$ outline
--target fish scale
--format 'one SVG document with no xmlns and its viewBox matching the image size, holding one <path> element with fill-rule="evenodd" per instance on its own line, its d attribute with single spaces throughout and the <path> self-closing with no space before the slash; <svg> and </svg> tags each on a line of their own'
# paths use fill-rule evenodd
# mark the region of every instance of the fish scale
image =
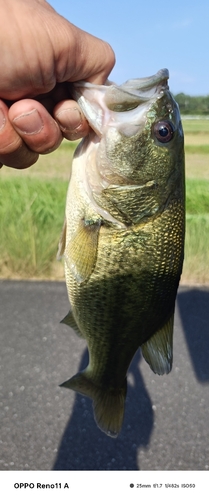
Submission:
<svg viewBox="0 0 209 500">
<path fill-rule="evenodd" d="M 63 321 L 74 329 L 87 342 L 89 353 L 89 364 L 85 369 L 61 385 L 92 398 L 95 420 L 100 429 L 112 437 L 116 437 L 122 426 L 127 385 L 126 377 L 128 368 L 137 349 L 141 347 L 143 356 L 155 373 L 161 374 L 168 373 L 172 366 L 172 349 L 173 321 L 176 295 L 183 264 L 185 211 L 184 204 L 184 160 L 183 135 L 178 107 L 170 93 L 166 81 L 167 70 L 162 70 L 153 77 L 129 81 L 127 94 L 127 84 L 112 88 L 111 99 L 107 97 L 110 87 L 81 83 L 76 85 L 75 95 L 94 131 L 81 144 L 75 154 L 67 198 L 65 223 L 61 238 L 59 254 L 64 253 L 66 280 L 71 309 Z M 101 106 L 98 125 L 96 118 L 99 106 Z M 112 104 L 107 113 L 108 98 Z M 115 108 L 113 101 L 118 90 Z M 131 87 L 133 94 L 128 103 Z M 145 84 L 148 85 L 147 98 Z"/>
</svg>

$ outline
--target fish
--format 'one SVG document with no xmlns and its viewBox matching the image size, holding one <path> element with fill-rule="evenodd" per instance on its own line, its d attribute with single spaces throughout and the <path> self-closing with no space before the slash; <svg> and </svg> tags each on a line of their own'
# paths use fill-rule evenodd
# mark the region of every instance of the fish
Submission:
<svg viewBox="0 0 209 500">
<path fill-rule="evenodd" d="M 132 79 L 119 86 L 107 81 L 104 86 L 81 81 L 72 85 L 73 98 L 77 101 L 90 125 L 92 131 L 79 144 L 74 154 L 66 202 L 65 220 L 59 244 L 58 257 L 64 256 L 65 276 L 70 305 L 70 311 L 61 322 L 70 326 L 87 343 L 89 354 L 89 363 L 87 367 L 64 382 L 61 387 L 69 388 L 92 399 L 94 415 L 97 426 L 110 437 L 117 437 L 123 425 L 127 387 L 127 372 L 132 359 L 139 347 L 144 358 L 154 373 L 161 375 L 169 373 L 172 367 L 173 351 L 173 327 L 176 296 L 182 271 L 184 255 L 185 214 L 184 137 L 179 108 L 169 89 L 168 83 L 169 73 L 166 68 L 149 77 Z"/>
</svg>

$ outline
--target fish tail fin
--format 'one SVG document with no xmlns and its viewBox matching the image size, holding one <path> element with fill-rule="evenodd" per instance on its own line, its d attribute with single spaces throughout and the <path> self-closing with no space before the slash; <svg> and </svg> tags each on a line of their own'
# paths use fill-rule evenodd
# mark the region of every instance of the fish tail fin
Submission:
<svg viewBox="0 0 209 500">
<path fill-rule="evenodd" d="M 94 418 L 98 427 L 110 437 L 116 438 L 121 429 L 124 415 L 124 409 L 127 387 L 127 381 L 125 380 L 123 387 L 117 389 L 113 388 L 102 388 L 95 385 L 89 374 L 84 371 L 77 374 L 62 384 L 61 387 L 65 387 L 71 389 L 91 398 L 93 401 Z"/>
</svg>

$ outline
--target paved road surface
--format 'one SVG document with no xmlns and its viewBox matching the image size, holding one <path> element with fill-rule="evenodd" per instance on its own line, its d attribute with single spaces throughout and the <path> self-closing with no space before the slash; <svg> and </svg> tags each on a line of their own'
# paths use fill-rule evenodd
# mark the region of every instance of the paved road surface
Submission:
<svg viewBox="0 0 209 500">
<path fill-rule="evenodd" d="M 87 355 L 84 341 L 78 338 L 67 326 L 58 323 L 69 310 L 65 283 L 41 282 L 0 282 L 0 328 L 1 338 L 0 361 L 1 366 L 0 397 L 1 426 L 0 431 L 0 470 L 171 470 L 209 470 L 209 288 L 195 288 L 181 287 L 178 296 L 175 320 L 174 355 L 174 366 L 171 375 L 161 377 L 154 375 L 139 353 L 135 357 L 130 368 L 128 395 L 123 429 L 118 439 L 111 439 L 97 429 L 92 414 L 91 400 L 58 386 L 87 363 Z"/>
</svg>

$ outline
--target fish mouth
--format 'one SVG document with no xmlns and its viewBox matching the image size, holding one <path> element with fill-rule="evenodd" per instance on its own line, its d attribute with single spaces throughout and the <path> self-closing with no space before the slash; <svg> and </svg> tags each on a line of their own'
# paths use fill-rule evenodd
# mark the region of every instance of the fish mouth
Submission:
<svg viewBox="0 0 209 500">
<path fill-rule="evenodd" d="M 97 136 L 101 138 L 106 124 L 113 126 L 120 124 L 132 123 L 132 126 L 127 135 L 132 135 L 134 123 L 138 125 L 145 114 L 153 102 L 158 98 L 162 97 L 169 88 L 168 84 L 169 72 L 167 69 L 161 69 L 156 74 L 149 77 L 135 79 L 131 79 L 121 85 L 117 85 L 107 80 L 106 85 L 98 85 L 82 81 L 71 84 L 71 92 L 73 97 L 78 103 L 91 127 L 95 132 Z"/>
<path fill-rule="evenodd" d="M 105 102 L 109 108 L 115 111 L 127 111 L 128 100 L 132 101 L 132 110 L 134 107 L 134 103 L 137 106 L 154 98 L 158 95 L 169 89 L 168 83 L 169 75 L 169 71 L 166 69 L 160 69 L 156 74 L 149 77 L 135 79 L 131 79 L 126 82 L 120 86 L 112 85 L 106 92 Z M 118 109 L 116 108 L 118 103 Z M 117 91 L 118 97 L 116 94 Z M 130 104 L 131 107 L 131 101 Z"/>
<path fill-rule="evenodd" d="M 168 89 L 168 85 L 169 73 L 168 69 L 164 68 L 164 69 L 159 70 L 156 74 L 149 77 L 138 78 L 134 79 L 130 79 L 121 85 L 117 85 L 109 80 L 106 81 L 105 85 L 99 85 L 83 81 L 73 83 L 74 93 L 75 97 L 79 98 L 81 94 L 78 90 L 84 88 L 88 89 L 103 90 L 109 94 L 111 89 L 112 88 L 125 90 L 129 93 L 140 97 L 140 93 L 145 94 L 144 97 L 147 101 L 156 91 Z"/>
</svg>

